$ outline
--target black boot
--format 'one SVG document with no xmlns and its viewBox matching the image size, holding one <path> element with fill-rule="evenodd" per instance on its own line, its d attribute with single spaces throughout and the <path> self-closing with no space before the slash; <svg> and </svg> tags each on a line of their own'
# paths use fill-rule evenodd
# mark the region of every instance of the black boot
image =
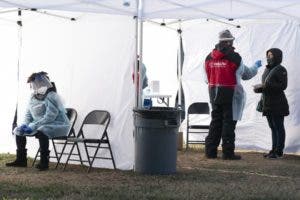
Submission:
<svg viewBox="0 0 300 200">
<path fill-rule="evenodd" d="M 222 157 L 222 159 L 227 160 L 241 160 L 241 156 L 240 155 L 232 154 L 223 154 Z"/>
<path fill-rule="evenodd" d="M 39 164 L 35 165 L 37 166 L 35 167 L 41 171 L 48 170 L 49 166 L 49 155 L 50 151 L 48 150 L 49 148 L 49 139 L 44 133 L 39 131 L 36 135 L 36 136 L 39 140 L 40 148 L 40 160 Z"/>
<path fill-rule="evenodd" d="M 211 150 L 213 149 L 205 148 L 205 154 L 206 158 L 211 159 L 216 159 L 217 157 L 217 150 L 215 149 Z"/>
<path fill-rule="evenodd" d="M 212 140 L 211 142 L 208 138 L 208 136 L 205 141 L 205 154 L 206 158 L 211 159 L 216 159 L 217 157 L 217 153 L 218 153 L 217 149 L 218 145 L 212 144 Z"/>
<path fill-rule="evenodd" d="M 6 163 L 6 166 L 9 167 L 27 167 L 27 149 L 23 149 L 21 150 L 17 150 L 16 153 L 16 160 L 12 162 L 8 163 Z"/>
<path fill-rule="evenodd" d="M 230 138 L 232 139 L 224 140 L 223 139 L 222 150 L 223 153 L 222 158 L 224 160 L 240 160 L 241 158 L 241 156 L 240 155 L 236 155 L 234 152 L 235 147 L 234 143 L 234 139 Z"/>
<path fill-rule="evenodd" d="M 276 149 L 276 151 L 275 151 L 278 158 L 283 158 L 283 150 L 280 150 Z"/>
<path fill-rule="evenodd" d="M 264 154 L 263 157 L 266 158 L 267 158 L 276 152 L 275 151 L 273 148 L 272 150 L 270 150 L 268 154 Z"/>
<path fill-rule="evenodd" d="M 40 171 L 44 171 L 49 169 L 49 155 L 50 151 L 41 151 L 40 153 L 41 157 L 40 155 L 40 161 L 36 166 L 36 168 L 40 170 Z"/>
</svg>

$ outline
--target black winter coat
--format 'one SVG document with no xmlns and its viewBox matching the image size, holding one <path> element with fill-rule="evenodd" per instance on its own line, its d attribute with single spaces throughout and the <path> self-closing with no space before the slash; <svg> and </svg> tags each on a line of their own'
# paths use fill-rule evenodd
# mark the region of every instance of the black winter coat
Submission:
<svg viewBox="0 0 300 200">
<path fill-rule="evenodd" d="M 283 66 L 279 65 L 276 66 L 268 68 L 266 68 L 262 76 L 262 82 L 264 85 L 261 92 L 262 92 L 262 99 L 261 97 L 262 105 L 262 109 L 263 115 L 276 115 L 285 116 L 289 115 L 289 107 L 287 99 L 285 95 L 284 91 L 287 87 L 287 71 Z"/>
</svg>

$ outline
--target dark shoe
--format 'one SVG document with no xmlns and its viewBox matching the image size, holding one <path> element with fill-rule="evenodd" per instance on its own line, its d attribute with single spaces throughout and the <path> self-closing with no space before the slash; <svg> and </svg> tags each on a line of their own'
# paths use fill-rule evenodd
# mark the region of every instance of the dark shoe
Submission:
<svg viewBox="0 0 300 200">
<path fill-rule="evenodd" d="M 272 159 L 277 159 L 278 157 L 276 153 L 272 153 L 267 157 L 265 158 Z"/>
<path fill-rule="evenodd" d="M 20 161 L 16 159 L 15 161 L 7 163 L 6 164 L 7 167 L 27 167 L 27 160 L 25 161 Z"/>
<path fill-rule="evenodd" d="M 283 151 L 276 151 L 276 154 L 278 158 L 283 158 Z"/>
<path fill-rule="evenodd" d="M 277 154 L 277 158 L 280 159 L 282 159 L 283 158 L 283 154 Z"/>
<path fill-rule="evenodd" d="M 241 156 L 239 155 L 234 154 L 230 155 L 223 154 L 222 157 L 223 160 L 241 160 Z"/>
<path fill-rule="evenodd" d="M 211 159 L 216 159 L 217 157 L 217 152 L 218 154 L 217 148 L 213 148 L 208 146 L 207 144 L 205 147 L 205 154 L 206 158 Z"/>
<path fill-rule="evenodd" d="M 270 150 L 268 154 L 264 154 L 263 156 L 264 158 L 268 158 L 270 155 L 274 153 L 274 150 Z"/>
<path fill-rule="evenodd" d="M 207 155 L 206 153 L 206 158 L 209 159 L 216 159 L 217 157 L 217 155 Z"/>
<path fill-rule="evenodd" d="M 49 169 L 49 155 L 50 151 L 44 151 L 46 152 L 41 152 L 41 156 L 40 159 L 41 157 L 40 161 L 35 167 L 41 171 L 44 171 Z"/>
<path fill-rule="evenodd" d="M 17 150 L 16 153 L 16 160 L 12 162 L 8 163 L 6 163 L 6 166 L 9 167 L 27 167 L 27 149 L 23 150 Z"/>
<path fill-rule="evenodd" d="M 45 171 L 49 169 L 49 165 L 44 165 L 41 163 L 37 164 L 35 167 L 40 171 Z"/>
</svg>

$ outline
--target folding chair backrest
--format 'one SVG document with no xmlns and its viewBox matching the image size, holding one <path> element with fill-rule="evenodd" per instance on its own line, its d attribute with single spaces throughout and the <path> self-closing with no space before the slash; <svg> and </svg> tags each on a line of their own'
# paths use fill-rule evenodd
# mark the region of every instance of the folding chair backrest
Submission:
<svg viewBox="0 0 300 200">
<path fill-rule="evenodd" d="M 202 144 L 204 143 L 204 139 L 199 138 L 195 139 L 196 138 L 190 138 L 189 134 L 208 134 L 209 124 L 203 124 L 202 119 L 200 124 L 199 120 L 190 122 L 190 115 L 209 115 L 210 113 L 209 104 L 206 102 L 195 102 L 188 107 L 187 119 L 187 123 L 186 142 L 186 149 L 190 148 L 189 147 L 189 144 Z"/>
<path fill-rule="evenodd" d="M 110 122 L 110 115 L 108 111 L 100 110 L 94 110 L 87 114 L 87 115 L 83 121 L 80 129 L 79 134 L 81 134 L 84 138 L 83 134 L 83 130 L 82 130 L 85 125 L 100 125 L 104 126 L 104 131 L 102 132 L 106 132 L 106 130 Z"/>
<path fill-rule="evenodd" d="M 206 102 L 196 102 L 192 104 L 191 104 L 188 109 L 188 114 L 209 114 L 210 110 L 209 112 L 209 104 Z"/>
<path fill-rule="evenodd" d="M 69 132 L 69 135 L 67 136 L 71 136 L 73 132 L 75 135 L 74 127 L 77 117 L 77 111 L 75 109 L 71 108 L 66 108 L 67 114 L 67 116 L 70 122 L 70 128 L 71 128 Z M 73 136 L 75 136 L 74 134 Z"/>
<path fill-rule="evenodd" d="M 110 121 L 110 115 L 107 111 L 97 110 L 93 110 L 95 111 L 91 111 L 85 118 L 83 122 L 83 124 L 95 124 L 104 125 Z"/>
</svg>

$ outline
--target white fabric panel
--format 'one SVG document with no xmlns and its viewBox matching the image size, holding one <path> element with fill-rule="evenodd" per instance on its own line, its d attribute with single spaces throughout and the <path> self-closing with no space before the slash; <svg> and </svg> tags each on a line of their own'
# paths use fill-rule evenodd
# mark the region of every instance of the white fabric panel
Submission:
<svg viewBox="0 0 300 200">
<path fill-rule="evenodd" d="M 2 129 L 1 133 L 0 146 L 0 152 L 11 152 L 15 153 L 15 141 L 12 135 L 12 124 L 15 112 L 17 99 L 17 68 L 18 46 L 18 28 L 16 23 L 12 23 L 8 21 L 0 20 L 0 52 L 1 56 L 0 63 L 0 71 L 1 77 L 0 82 L 1 98 L 0 111 L 1 109 L 0 121 Z"/>
<path fill-rule="evenodd" d="M 300 2 L 297 0 L 287 0 L 283 1 L 273 0 L 234 0 L 236 1 L 215 0 L 143 0 L 143 8 L 144 12 L 143 16 L 146 18 L 191 19 L 207 18 L 228 19 L 240 19 L 244 18 L 249 19 L 294 19 L 299 21 L 300 17 L 299 9 L 300 7 Z M 129 0 L 130 6 L 123 6 L 123 0 L 85 0 L 83 1 L 73 0 L 11 0 L 9 1 L 0 1 L 0 7 L 7 8 L 11 7 L 20 8 L 32 8 L 58 10 L 69 11 L 75 11 L 101 13 L 134 16 L 136 12 L 136 0 Z"/>
<path fill-rule="evenodd" d="M 173 95 L 170 99 L 170 106 L 174 106 L 175 102 L 176 93 L 178 88 L 177 71 L 177 58 L 178 36 L 177 32 L 160 26 L 154 25 L 150 23 L 144 23 L 144 32 L 143 55 L 143 62 L 147 69 L 147 73 L 149 87 L 151 87 L 151 81 L 159 80 L 160 89 L 160 94 Z M 153 99 L 154 106 L 162 106 L 157 103 L 157 99 Z"/>
<path fill-rule="evenodd" d="M 275 47 L 282 49 L 283 53 L 283 66 L 285 66 L 288 72 L 288 87 L 286 91 L 287 98 L 290 106 L 290 115 L 285 118 L 286 138 L 286 152 L 295 153 L 300 153 L 300 137 L 299 133 L 300 127 L 300 86 L 296 80 L 299 76 L 298 67 L 300 60 L 300 28 L 298 24 L 293 22 L 284 22 L 282 21 L 274 22 L 240 21 L 242 29 L 230 29 L 236 38 L 234 45 L 242 57 L 245 64 L 249 66 L 259 59 L 262 59 L 264 66 L 266 58 L 265 52 L 270 48 Z M 193 102 L 198 101 L 208 101 L 208 94 L 207 85 L 205 84 L 203 67 L 204 61 L 207 55 L 214 47 L 217 42 L 218 32 L 226 28 L 230 28 L 224 25 L 213 22 L 208 22 L 198 21 L 186 25 L 183 32 L 185 48 L 185 54 L 186 54 L 183 73 L 183 80 L 186 97 L 187 106 Z M 240 148 L 257 150 L 261 149 L 266 150 L 271 148 L 271 132 L 268 126 L 266 118 L 261 116 L 255 109 L 260 96 L 253 92 L 252 85 L 260 82 L 263 69 L 260 69 L 258 75 L 250 80 L 242 83 L 247 94 L 247 99 L 242 121 L 238 122 L 236 133 L 236 146 Z"/>
<path fill-rule="evenodd" d="M 19 124 L 26 106 L 29 93 L 29 85 L 26 84 L 26 79 L 32 72 L 45 71 L 49 73 L 50 79 L 56 83 L 58 94 L 62 97 L 66 107 L 74 107 L 78 112 L 78 119 L 76 125 L 77 131 L 83 119 L 87 113 L 93 110 L 105 110 L 109 111 L 112 117 L 108 132 L 116 162 L 118 169 L 132 169 L 133 165 L 133 137 L 132 139 L 133 128 L 132 113 L 134 89 L 131 78 L 132 67 L 135 42 L 134 38 L 135 30 L 135 24 L 133 19 L 129 17 L 112 16 L 92 14 L 87 16 L 83 16 L 76 21 L 70 21 L 49 16 L 33 14 L 32 13 L 25 16 L 23 35 L 22 61 L 20 75 L 20 101 Z M 38 143 L 36 139 L 31 139 L 28 144 L 29 152 L 31 156 L 36 152 Z M 112 167 L 111 162 L 101 162 L 95 161 L 95 166 L 104 167 Z M 95 131 L 94 137 L 98 136 Z"/>
</svg>

